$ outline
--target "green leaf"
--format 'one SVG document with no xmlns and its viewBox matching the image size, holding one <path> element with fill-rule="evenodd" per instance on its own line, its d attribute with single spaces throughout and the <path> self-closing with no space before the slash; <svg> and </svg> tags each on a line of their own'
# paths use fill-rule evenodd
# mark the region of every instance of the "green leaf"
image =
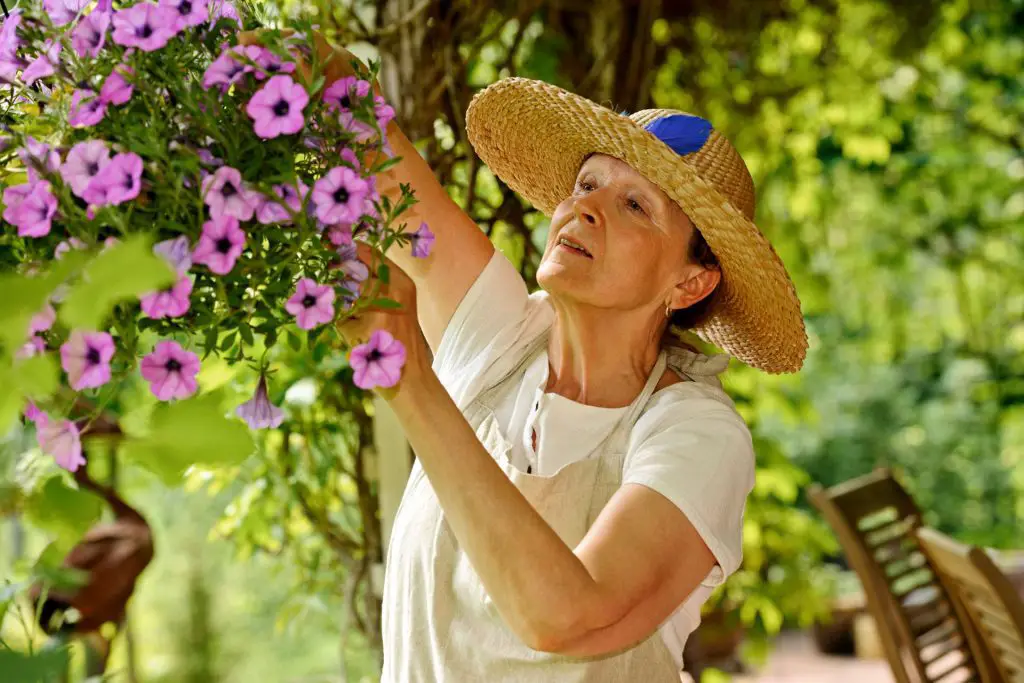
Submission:
<svg viewBox="0 0 1024 683">
<path fill-rule="evenodd" d="M 0 435 L 7 435 L 18 418 L 22 405 L 22 397 L 18 391 L 0 390 Z M 13 369 L 5 362 L 0 362 L 0 387 L 10 387 L 15 386 L 15 375 Z"/>
<path fill-rule="evenodd" d="M 399 309 L 403 306 L 398 302 L 388 298 L 378 298 L 369 303 L 371 308 L 392 309 Z"/>
<path fill-rule="evenodd" d="M 389 268 L 386 263 L 382 263 L 378 268 L 377 275 L 383 284 L 389 284 L 389 280 L 390 272 Z"/>
<path fill-rule="evenodd" d="M 58 388 L 59 372 L 54 356 L 50 354 L 41 354 L 16 362 L 13 369 L 16 385 L 25 396 L 34 399 L 43 399 L 49 397 Z"/>
<path fill-rule="evenodd" d="M 96 521 L 101 516 L 102 502 L 98 497 L 80 489 L 73 488 L 66 483 L 64 476 L 57 475 L 51 477 L 38 489 L 26 498 L 25 505 L 25 515 L 32 525 L 56 535 L 57 545 L 64 551 L 68 551 Z"/>
<path fill-rule="evenodd" d="M 287 342 L 291 349 L 297 352 L 301 350 L 302 342 L 301 338 L 290 329 L 286 332 Z"/>
<path fill-rule="evenodd" d="M 238 331 L 242 339 L 246 344 L 250 346 L 254 345 L 254 339 L 253 335 L 252 330 L 248 324 L 243 322 L 238 326 Z"/>
<path fill-rule="evenodd" d="M 180 483 L 181 476 L 191 465 L 232 465 L 243 461 L 254 451 L 255 445 L 249 429 L 240 421 L 225 416 L 218 393 L 157 406 L 151 415 L 149 435 L 141 438 L 125 439 L 122 446 L 126 455 L 156 474 L 169 484 Z"/>
<path fill-rule="evenodd" d="M 66 673 L 69 661 L 69 651 L 66 645 L 55 649 L 41 650 L 32 655 L 5 649 L 0 650 L 0 671 L 4 672 L 4 683 L 51 683 L 62 679 Z"/>
<path fill-rule="evenodd" d="M 9 273 L 0 275 L 0 291 L 3 295 L 0 299 L 0 339 L 8 352 L 19 347 L 26 341 L 29 319 L 42 310 L 47 300 L 58 287 L 81 268 L 87 257 L 85 253 L 73 249 L 60 260 L 55 261 L 47 273 L 31 277 Z"/>
<path fill-rule="evenodd" d="M 71 328 L 97 329 L 119 301 L 133 300 L 142 294 L 170 286 L 175 280 L 175 272 L 167 261 L 153 253 L 149 237 L 139 235 L 127 238 L 122 242 L 102 252 L 86 265 L 82 279 L 72 287 L 60 310 L 61 321 Z"/>
</svg>

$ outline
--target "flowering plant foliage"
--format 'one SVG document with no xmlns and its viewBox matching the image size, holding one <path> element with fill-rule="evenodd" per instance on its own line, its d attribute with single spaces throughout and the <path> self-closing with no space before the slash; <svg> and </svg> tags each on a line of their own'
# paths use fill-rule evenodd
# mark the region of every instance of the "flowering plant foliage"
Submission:
<svg viewBox="0 0 1024 683">
<path fill-rule="evenodd" d="M 253 428 L 278 426 L 283 414 L 269 402 L 265 371 L 267 354 L 283 340 L 296 347 L 301 329 L 309 347 L 320 335 L 335 335 L 333 322 L 367 308 L 396 306 L 376 293 L 389 276 L 383 256 L 392 246 L 409 244 L 420 258 L 428 253 L 434 237 L 425 224 L 409 230 L 400 217 L 416 200 L 407 186 L 395 202 L 378 194 L 374 176 L 395 163 L 385 132 L 395 112 L 371 87 L 377 68 L 353 65 L 356 75 L 327 82 L 311 24 L 291 19 L 288 31 L 267 30 L 255 45 L 238 43 L 242 20 L 229 0 L 43 0 L 41 9 L 15 9 L 0 27 L 0 90 L 6 125 L 0 148 L 3 185 L 0 254 L 0 431 L 6 432 L 19 412 L 36 424 L 40 447 L 69 470 L 83 463 L 80 435 L 128 383 L 142 382 L 160 403 L 143 429 L 128 438 L 128 450 L 164 459 L 187 455 L 191 462 L 248 456 L 253 440 L 204 388 L 199 372 L 211 354 L 230 364 L 249 363 L 260 373 L 253 397 L 234 411 Z M 395 384 L 406 356 L 399 342 L 377 336 L 353 353 L 356 383 L 363 389 Z M 367 242 L 373 255 L 369 265 L 356 258 L 355 241 Z M 12 119 L 11 111 L 32 113 Z M 198 432 L 183 439 L 179 430 Z"/>
</svg>

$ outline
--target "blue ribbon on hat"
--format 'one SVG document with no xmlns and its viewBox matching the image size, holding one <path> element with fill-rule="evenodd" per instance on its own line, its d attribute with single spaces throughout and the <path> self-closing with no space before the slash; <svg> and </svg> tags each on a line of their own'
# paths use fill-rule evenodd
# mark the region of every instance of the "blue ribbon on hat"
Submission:
<svg viewBox="0 0 1024 683">
<path fill-rule="evenodd" d="M 712 130 L 712 124 L 702 117 L 684 114 L 674 114 L 653 120 L 645 125 L 645 129 L 667 145 L 681 156 L 695 152 L 701 149 L 708 139 Z"/>
</svg>

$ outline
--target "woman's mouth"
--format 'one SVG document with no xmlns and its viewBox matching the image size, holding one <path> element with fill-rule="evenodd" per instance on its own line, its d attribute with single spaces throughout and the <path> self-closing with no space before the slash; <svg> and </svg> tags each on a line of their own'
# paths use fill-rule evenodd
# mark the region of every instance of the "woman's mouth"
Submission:
<svg viewBox="0 0 1024 683">
<path fill-rule="evenodd" d="M 557 245 L 579 255 L 589 258 L 593 258 L 589 251 L 580 244 L 566 237 L 560 237 L 558 240 Z"/>
</svg>

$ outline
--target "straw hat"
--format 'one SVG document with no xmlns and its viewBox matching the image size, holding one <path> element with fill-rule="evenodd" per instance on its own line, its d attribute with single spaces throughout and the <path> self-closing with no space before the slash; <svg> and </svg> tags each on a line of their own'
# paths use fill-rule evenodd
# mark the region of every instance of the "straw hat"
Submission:
<svg viewBox="0 0 1024 683">
<path fill-rule="evenodd" d="M 475 96 L 467 112 L 467 132 L 475 151 L 497 176 L 549 217 L 560 202 L 572 193 L 578 172 L 587 154 L 600 153 L 621 159 L 654 183 L 679 204 L 701 232 L 722 267 L 722 280 L 706 319 L 694 332 L 747 364 L 770 373 L 796 372 L 801 367 L 807 350 L 807 338 L 798 296 L 781 260 L 753 222 L 755 202 L 753 183 L 745 164 L 733 146 L 704 119 L 674 110 L 646 110 L 625 116 L 545 82 L 510 77 L 493 84 Z"/>
</svg>

